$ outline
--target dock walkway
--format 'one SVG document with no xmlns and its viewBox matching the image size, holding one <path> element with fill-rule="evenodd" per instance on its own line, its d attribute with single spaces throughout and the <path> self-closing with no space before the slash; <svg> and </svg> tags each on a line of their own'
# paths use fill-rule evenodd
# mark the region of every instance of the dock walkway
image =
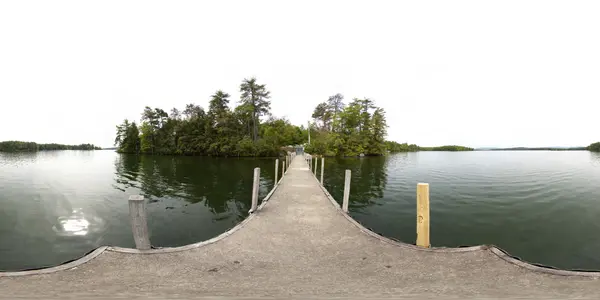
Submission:
<svg viewBox="0 0 600 300">
<path fill-rule="evenodd" d="M 297 156 L 269 200 L 262 205 L 259 210 L 229 232 L 208 241 L 183 247 L 143 251 L 113 247 L 102 247 L 85 257 L 66 266 L 30 273 L 0 273 L 0 298 L 32 297 L 49 298 L 119 297 L 138 298 L 150 298 L 247 297 L 310 298 L 314 297 L 391 298 L 474 297 L 499 298 L 523 297 L 534 298 L 600 298 L 600 273 L 571 272 L 550 270 L 516 261 L 494 247 L 481 246 L 466 248 L 438 248 L 426 249 L 389 240 L 368 231 L 345 214 L 320 185 L 301 156 Z"/>
</svg>

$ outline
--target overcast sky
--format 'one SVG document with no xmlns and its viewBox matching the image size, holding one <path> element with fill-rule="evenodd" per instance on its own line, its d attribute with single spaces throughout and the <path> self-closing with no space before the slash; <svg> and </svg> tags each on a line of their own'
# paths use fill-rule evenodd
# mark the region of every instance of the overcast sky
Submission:
<svg viewBox="0 0 600 300">
<path fill-rule="evenodd" d="M 600 139 L 600 1 L 360 1 L 23 1 L 0 1 L 0 140 L 21 140 L 70 144 L 91 143 L 106 147 L 112 146 L 116 125 L 125 119 L 138 120 L 145 105 L 169 110 L 193 102 L 207 108 L 209 96 L 220 88 L 239 100 L 239 84 L 243 78 L 255 76 L 272 92 L 272 113 L 296 124 L 306 124 L 315 106 L 335 93 L 342 93 L 347 100 L 357 97 L 369 97 L 388 112 L 388 139 L 424 145 L 460 144 L 470 146 L 580 146 Z"/>
</svg>

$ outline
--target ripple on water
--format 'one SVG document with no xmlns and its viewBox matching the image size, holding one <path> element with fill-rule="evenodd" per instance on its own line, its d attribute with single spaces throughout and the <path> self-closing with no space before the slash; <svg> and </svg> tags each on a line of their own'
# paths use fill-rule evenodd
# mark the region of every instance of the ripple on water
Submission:
<svg viewBox="0 0 600 300">
<path fill-rule="evenodd" d="M 343 169 L 360 170 L 361 180 L 367 182 L 383 182 L 380 186 L 383 195 L 373 194 L 360 189 L 373 189 L 372 185 L 352 185 L 350 213 L 366 226 L 385 235 L 411 243 L 415 240 L 416 182 L 426 182 L 430 184 L 432 243 L 436 246 L 495 244 L 512 254 L 529 261 L 567 269 L 600 269 L 600 259 L 595 255 L 600 249 L 596 236 L 600 228 L 600 173 L 600 155 L 586 152 L 535 152 L 428 153 L 393 155 L 378 165 L 378 158 L 370 158 L 372 162 L 345 159 L 343 165 L 335 166 L 336 161 L 331 160 L 326 173 L 327 189 L 335 196 L 341 197 L 343 186 Z M 353 196 L 358 194 L 365 196 L 358 200 Z M 351 205 L 357 200 L 361 205 Z M 382 180 L 378 174 L 386 174 Z"/>
</svg>

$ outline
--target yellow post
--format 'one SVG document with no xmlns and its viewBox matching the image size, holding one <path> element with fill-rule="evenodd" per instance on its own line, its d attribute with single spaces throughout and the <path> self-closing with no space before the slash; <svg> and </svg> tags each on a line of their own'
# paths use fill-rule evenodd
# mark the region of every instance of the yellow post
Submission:
<svg viewBox="0 0 600 300">
<path fill-rule="evenodd" d="M 429 196 L 429 184 L 425 183 L 418 183 L 417 188 L 417 243 L 416 241 L 417 246 L 428 248 L 430 247 L 430 219 Z"/>
</svg>

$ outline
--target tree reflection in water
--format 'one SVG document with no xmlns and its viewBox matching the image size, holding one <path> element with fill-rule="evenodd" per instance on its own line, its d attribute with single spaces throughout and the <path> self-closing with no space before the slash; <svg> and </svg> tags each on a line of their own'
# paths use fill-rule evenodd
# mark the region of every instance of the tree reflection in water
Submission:
<svg viewBox="0 0 600 300">
<path fill-rule="evenodd" d="M 214 221 L 219 221 L 234 215 L 237 222 L 245 218 L 250 207 L 253 170 L 256 166 L 261 168 L 261 187 L 259 193 L 261 200 L 273 188 L 274 159 L 193 157 L 181 156 L 119 155 L 115 161 L 115 177 L 114 188 L 131 194 L 136 192 L 145 196 L 149 204 L 164 201 L 176 201 L 166 209 L 172 208 L 182 200 L 189 204 L 197 204 L 202 203 L 213 216 Z"/>
<path fill-rule="evenodd" d="M 326 158 L 324 180 L 324 185 L 334 198 L 337 201 L 341 204 L 343 194 L 345 170 L 347 169 L 351 170 L 350 207 L 353 211 L 360 213 L 363 208 L 374 205 L 380 205 L 379 201 L 384 198 L 384 192 L 387 182 L 387 157 L 366 157 L 362 158 Z"/>
</svg>

